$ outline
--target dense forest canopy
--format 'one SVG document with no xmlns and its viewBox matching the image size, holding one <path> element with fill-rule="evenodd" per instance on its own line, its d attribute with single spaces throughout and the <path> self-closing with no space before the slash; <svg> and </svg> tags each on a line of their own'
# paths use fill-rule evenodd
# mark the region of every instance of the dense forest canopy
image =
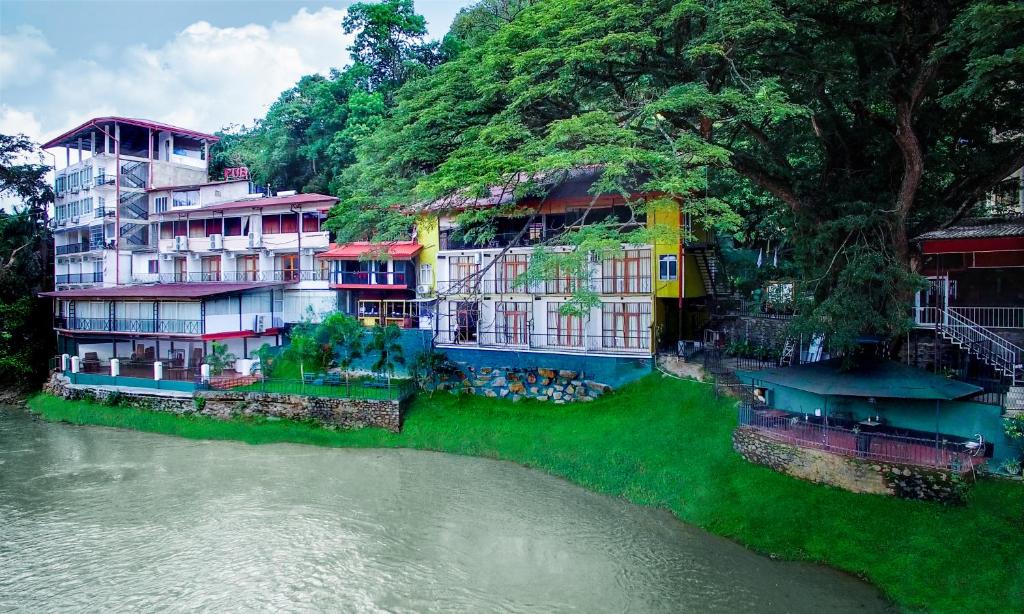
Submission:
<svg viewBox="0 0 1024 614">
<path fill-rule="evenodd" d="M 444 42 L 429 45 L 409 0 L 353 5 L 344 28 L 360 32 L 352 49 L 355 63 L 327 77 L 307 76 L 282 96 L 255 128 L 227 136 L 213 161 L 249 164 L 258 179 L 283 189 L 328 190 L 342 198 L 330 222 L 339 239 L 400 237 L 410 232 L 409 205 L 454 194 L 471 194 L 524 177 L 515 190 L 544 191 L 530 179 L 585 165 L 603 166 L 595 191 L 656 191 L 680 202 L 694 217 L 751 245 L 767 239 L 782 241 L 807 297 L 799 326 L 828 332 L 841 345 L 866 332 L 894 337 L 907 327 L 905 305 L 921 281 L 913 272 L 910 239 L 920 231 L 954 223 L 991 187 L 1024 163 L 1024 6 L 1015 2 L 982 1 L 874 2 L 865 1 L 674 0 L 486 0 L 460 13 Z M 619 229 L 611 225 L 559 239 L 585 246 L 612 242 Z M 492 212 L 463 213 L 463 223 L 485 231 Z"/>
</svg>

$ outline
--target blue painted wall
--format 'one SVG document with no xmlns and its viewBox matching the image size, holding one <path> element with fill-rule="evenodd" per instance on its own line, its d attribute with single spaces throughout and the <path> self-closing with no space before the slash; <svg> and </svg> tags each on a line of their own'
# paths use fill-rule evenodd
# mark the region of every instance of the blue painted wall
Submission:
<svg viewBox="0 0 1024 614">
<path fill-rule="evenodd" d="M 72 383 L 86 385 L 121 386 L 190 392 L 196 390 L 193 382 L 173 380 L 156 380 L 141 378 L 103 375 L 92 373 L 72 373 L 66 370 L 65 374 L 70 378 Z"/>
<path fill-rule="evenodd" d="M 443 352 L 453 361 L 464 367 L 472 367 L 477 370 L 483 367 L 506 369 L 513 368 L 543 368 L 555 370 L 570 370 L 583 374 L 580 379 L 590 379 L 616 388 L 649 374 L 653 369 L 652 357 L 634 358 L 578 355 L 574 354 L 556 354 L 541 352 L 498 350 L 471 348 L 447 348 L 437 348 Z"/>
</svg>

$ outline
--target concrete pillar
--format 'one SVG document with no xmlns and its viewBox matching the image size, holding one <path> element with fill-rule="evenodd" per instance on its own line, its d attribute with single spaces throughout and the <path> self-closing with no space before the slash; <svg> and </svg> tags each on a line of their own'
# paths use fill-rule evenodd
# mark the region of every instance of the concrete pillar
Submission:
<svg viewBox="0 0 1024 614">
<path fill-rule="evenodd" d="M 110 374 L 113 378 L 119 376 L 120 372 L 119 363 L 119 359 L 113 357 L 110 361 Z"/>
<path fill-rule="evenodd" d="M 61 371 L 67 371 L 70 367 L 71 362 L 70 355 L 65 353 L 61 358 Z"/>
<path fill-rule="evenodd" d="M 163 379 L 163 364 L 160 360 L 153 363 L 153 372 L 154 380 L 158 381 Z"/>
<path fill-rule="evenodd" d="M 210 379 L 210 365 L 203 363 L 200 367 L 200 378 L 203 383 L 209 383 Z"/>
<path fill-rule="evenodd" d="M 81 359 L 77 356 L 73 356 L 70 361 L 71 371 L 73 373 L 79 373 L 81 369 Z"/>
</svg>

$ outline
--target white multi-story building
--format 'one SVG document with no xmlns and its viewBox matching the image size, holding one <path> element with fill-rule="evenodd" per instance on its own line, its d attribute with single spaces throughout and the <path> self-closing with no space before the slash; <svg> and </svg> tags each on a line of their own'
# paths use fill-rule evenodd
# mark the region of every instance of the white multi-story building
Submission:
<svg viewBox="0 0 1024 614">
<path fill-rule="evenodd" d="M 337 292 L 329 287 L 326 262 L 315 257 L 329 248 L 328 232 L 321 225 L 336 198 L 324 195 L 283 192 L 268 197 L 245 177 L 208 182 L 208 148 L 217 137 L 145 120 L 109 117 L 93 119 L 44 145 L 44 148 L 65 147 L 65 165 L 55 175 L 55 291 L 46 294 L 54 299 L 55 326 L 60 352 L 78 356 L 86 366 L 121 357 L 128 369 L 152 370 L 145 365 L 158 361 L 166 363 L 168 378 L 191 379 L 215 340 L 224 343 L 237 358 L 245 360 L 264 343 L 279 344 L 284 326 L 306 319 L 314 319 L 337 308 Z"/>
</svg>

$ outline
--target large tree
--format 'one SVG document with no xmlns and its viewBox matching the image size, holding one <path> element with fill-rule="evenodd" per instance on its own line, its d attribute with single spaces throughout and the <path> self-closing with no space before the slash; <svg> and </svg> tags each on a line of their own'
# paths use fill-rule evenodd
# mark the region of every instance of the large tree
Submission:
<svg viewBox="0 0 1024 614">
<path fill-rule="evenodd" d="M 0 211 L 0 385 L 21 388 L 29 387 L 45 374 L 48 357 L 53 355 L 53 338 L 49 301 L 37 298 L 37 292 L 53 288 L 50 255 L 52 248 L 51 236 L 47 226 L 47 207 L 53 200 L 53 192 L 45 177 L 50 167 L 34 159 L 42 154 L 25 135 L 0 135 L 0 196 L 17 201 L 12 211 Z"/>
<path fill-rule="evenodd" d="M 1019 3 L 984 1 L 925 2 L 720 0 L 708 1 L 542 0 L 515 13 L 509 21 L 475 38 L 451 61 L 399 90 L 394 115 L 360 145 L 357 163 L 347 171 L 334 225 L 343 236 L 397 236 L 406 225 L 395 206 L 454 193 L 472 194 L 524 171 L 530 178 L 580 164 L 603 164 L 607 170 L 597 189 L 628 191 L 641 188 L 672 195 L 711 224 L 735 224 L 735 213 L 776 220 L 791 245 L 809 301 L 804 311 L 803 326 L 828 331 L 841 346 L 864 332 L 894 337 L 907 325 L 905 306 L 919 279 L 912 274 L 911 239 L 918 231 L 956 222 L 990 188 L 1024 162 L 1024 79 L 1024 8 Z"/>
</svg>

